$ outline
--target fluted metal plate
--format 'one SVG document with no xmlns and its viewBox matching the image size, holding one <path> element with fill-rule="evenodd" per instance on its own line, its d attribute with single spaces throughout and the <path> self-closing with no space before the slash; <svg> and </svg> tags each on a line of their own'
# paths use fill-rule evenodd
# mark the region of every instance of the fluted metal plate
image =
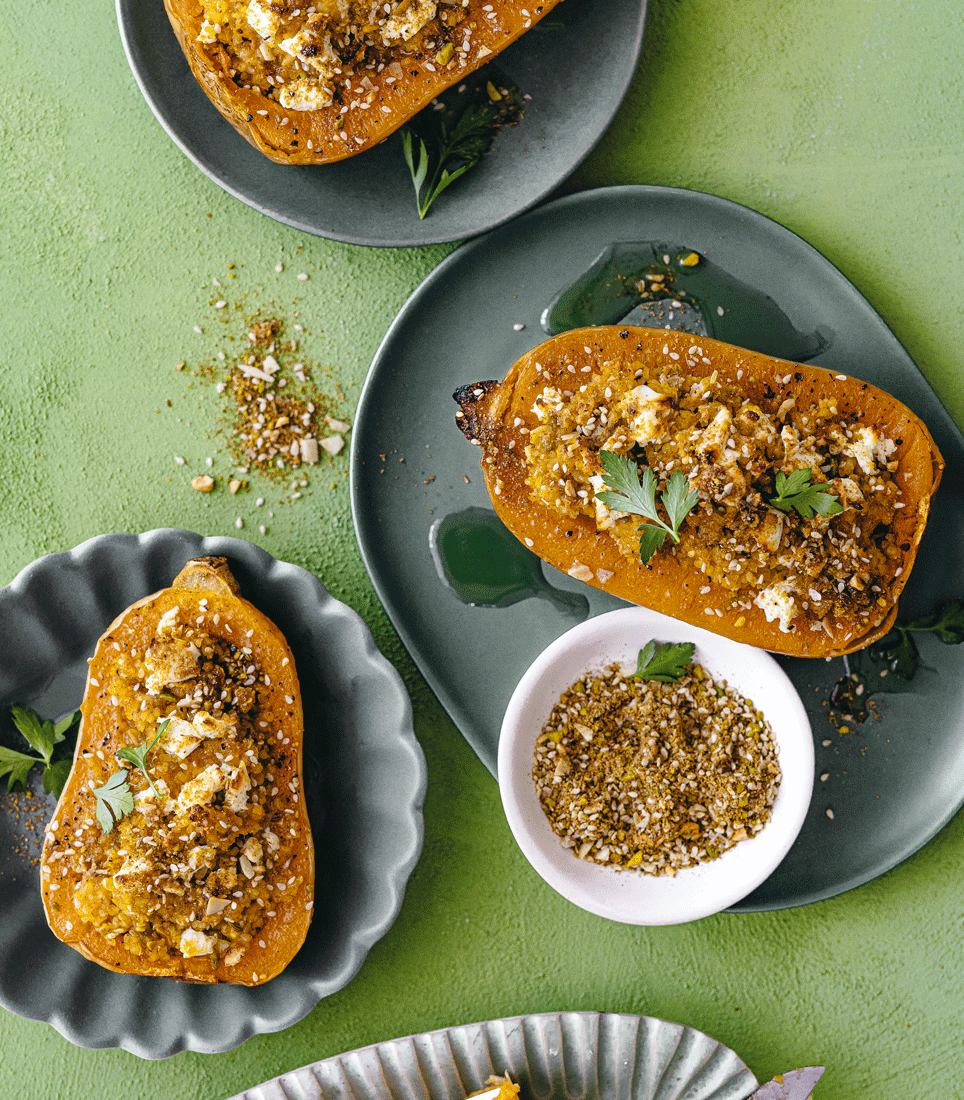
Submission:
<svg viewBox="0 0 964 1100">
<path fill-rule="evenodd" d="M 304 1017 L 321 999 L 343 987 L 356 974 L 368 951 L 393 923 L 422 844 L 426 763 L 413 731 L 410 700 L 397 672 L 376 648 L 368 628 L 354 611 L 333 598 L 315 576 L 241 540 L 168 529 L 137 535 L 105 535 L 33 563 L 0 592 L 0 742 L 17 745 L 5 711 L 11 702 L 29 705 L 48 718 L 80 705 L 89 657 L 99 636 L 120 612 L 141 597 L 168 586 L 185 562 L 199 555 L 226 555 L 243 593 L 278 625 L 292 647 L 302 688 L 305 714 L 305 788 L 317 855 L 316 908 L 306 943 L 284 973 L 262 987 L 204 986 L 110 973 L 57 941 L 47 928 L 39 896 L 37 801 L 4 794 L 0 804 L 0 1005 L 20 1015 L 48 1022 L 69 1040 L 83 1047 L 119 1047 L 144 1058 L 162 1058 L 183 1050 L 225 1052 L 253 1035 L 281 1030 Z M 39 804 L 40 820 L 53 811 L 53 798 Z"/>
<path fill-rule="evenodd" d="M 439 1030 L 377 1044 L 308 1065 L 239 1094 L 231 1100 L 459 1100 L 484 1087 L 488 1076 L 507 1073 L 522 1086 L 521 1100 L 743 1100 L 758 1086 L 755 1077 L 733 1051 L 701 1032 L 685 1026 L 643 1016 L 585 1012 L 572 1012 L 521 1016 Z"/>
</svg>

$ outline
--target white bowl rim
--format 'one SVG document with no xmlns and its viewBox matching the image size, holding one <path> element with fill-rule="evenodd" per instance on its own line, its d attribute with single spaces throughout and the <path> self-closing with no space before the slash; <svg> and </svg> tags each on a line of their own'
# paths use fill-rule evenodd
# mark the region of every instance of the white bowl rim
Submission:
<svg viewBox="0 0 964 1100">
<path fill-rule="evenodd" d="M 727 908 L 749 894 L 777 868 L 801 830 L 812 796 L 815 758 L 812 734 L 806 711 L 791 681 L 770 654 L 642 607 L 627 607 L 599 615 L 573 627 L 545 649 L 526 670 L 508 703 L 500 734 L 498 770 L 503 807 L 513 835 L 530 864 L 551 887 L 581 908 L 614 921 L 642 925 L 667 925 L 694 921 Z M 768 823 L 759 834 L 734 846 L 717 859 L 678 871 L 675 876 L 656 876 L 613 869 L 576 858 L 553 833 L 538 798 L 531 771 L 535 740 L 562 692 L 588 670 L 604 668 L 615 661 L 634 667 L 638 651 L 652 638 L 660 642 L 695 642 L 694 659 L 715 676 L 720 676 L 763 711 L 774 731 L 783 779 Z"/>
</svg>

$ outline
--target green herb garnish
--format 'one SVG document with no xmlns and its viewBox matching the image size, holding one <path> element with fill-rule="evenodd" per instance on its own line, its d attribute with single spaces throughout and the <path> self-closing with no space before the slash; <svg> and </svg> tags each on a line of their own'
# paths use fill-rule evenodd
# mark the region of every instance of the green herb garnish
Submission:
<svg viewBox="0 0 964 1100">
<path fill-rule="evenodd" d="M 142 771 L 151 789 L 157 798 L 161 796 L 146 766 L 146 759 L 147 755 L 163 734 L 172 719 L 168 718 L 160 723 L 156 733 L 153 738 L 137 746 L 130 746 L 122 748 L 115 753 L 117 758 L 131 763 Z"/>
<path fill-rule="evenodd" d="M 50 720 L 41 720 L 35 711 L 19 706 L 12 706 L 10 713 L 15 726 L 37 754 L 30 754 L 0 746 L 0 778 L 8 776 L 8 790 L 12 792 L 25 790 L 29 773 L 33 767 L 39 764 L 45 765 L 42 776 L 44 790 L 59 797 L 70 769 L 70 748 L 66 752 L 58 752 L 57 747 L 65 742 L 67 733 L 79 722 L 81 716 L 79 711 L 71 713 L 56 723 Z"/>
<path fill-rule="evenodd" d="M 127 770 L 120 768 L 114 772 L 103 786 L 92 789 L 96 802 L 96 819 L 105 834 L 109 834 L 115 824 L 134 810 L 134 798 L 128 783 Z"/>
<path fill-rule="evenodd" d="M 698 503 L 698 494 L 690 489 L 688 480 L 681 471 L 675 469 L 667 484 L 667 489 L 660 494 L 660 500 L 669 518 L 668 525 L 659 515 L 656 503 L 656 478 L 651 468 L 644 468 L 640 483 L 639 468 L 634 461 L 605 450 L 598 452 L 606 475 L 606 491 L 596 493 L 596 498 L 611 509 L 633 512 L 652 522 L 640 526 L 640 557 L 645 565 L 665 541 L 667 535 L 678 543 L 680 526 L 684 518 Z"/>
<path fill-rule="evenodd" d="M 835 494 L 829 492 L 821 485 L 811 484 L 812 471 L 808 468 L 796 468 L 788 475 L 781 471 L 777 472 L 775 481 L 776 495 L 770 499 L 770 505 L 788 514 L 793 507 L 804 519 L 811 519 L 815 512 L 825 517 L 842 512 L 843 508 Z"/>
<path fill-rule="evenodd" d="M 517 88 L 499 88 L 490 80 L 484 83 L 461 85 L 458 89 L 436 101 L 435 108 L 423 111 L 401 134 L 405 160 L 412 177 L 420 220 L 425 218 L 432 203 L 443 191 L 477 164 L 489 150 L 502 126 L 516 123 L 522 116 L 522 98 Z"/>
<path fill-rule="evenodd" d="M 114 772 L 103 786 L 92 789 L 96 802 L 96 818 L 105 834 L 110 833 L 114 825 L 134 809 L 134 797 L 129 785 L 127 769 L 120 768 Z M 159 724 L 156 735 L 139 745 L 123 747 L 116 752 L 116 757 L 132 764 L 141 770 L 155 796 L 161 798 L 160 792 L 156 786 L 146 766 L 146 757 L 165 731 L 172 719 L 168 718 Z"/>
<path fill-rule="evenodd" d="M 964 642 L 964 601 L 955 598 L 932 614 L 924 616 L 903 625 L 895 625 L 891 632 L 875 647 L 892 672 L 901 679 L 912 680 L 920 664 L 918 647 L 912 636 L 913 633 L 933 633 L 946 645 L 956 645 Z"/>
<path fill-rule="evenodd" d="M 695 648 L 695 643 L 660 643 L 652 640 L 639 652 L 637 670 L 629 675 L 639 678 L 667 683 L 677 683 L 692 661 Z"/>
</svg>

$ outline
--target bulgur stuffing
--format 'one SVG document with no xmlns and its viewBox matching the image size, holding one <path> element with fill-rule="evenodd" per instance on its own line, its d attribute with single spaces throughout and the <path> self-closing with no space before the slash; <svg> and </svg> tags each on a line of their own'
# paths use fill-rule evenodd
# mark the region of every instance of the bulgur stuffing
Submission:
<svg viewBox="0 0 964 1100">
<path fill-rule="evenodd" d="M 573 374 L 571 388 L 546 384 L 534 394 L 533 411 L 538 421 L 525 446 L 526 480 L 534 499 L 567 517 L 586 516 L 614 540 L 624 556 L 639 560 L 639 517 L 608 508 L 597 496 L 606 484 L 599 451 L 612 451 L 653 470 L 661 489 L 676 469 L 683 472 L 700 501 L 682 524 L 680 545 L 667 543 L 659 553 L 682 556 L 727 593 L 730 608 L 747 610 L 754 604 L 785 633 L 802 628 L 834 634 L 837 621 L 868 626 L 880 619 L 886 589 L 900 572 L 908 544 L 900 545 L 891 530 L 896 514 L 904 506 L 896 479 L 896 443 L 870 423 L 839 413 L 834 397 L 821 397 L 812 408 L 796 408 L 796 399 L 757 386 L 758 401 L 750 401 L 736 382 L 686 369 L 710 363 L 696 343 L 685 356 L 673 352 L 656 364 L 627 359 L 606 363 L 589 375 Z M 806 469 L 813 486 L 831 495 L 843 510 L 828 516 L 774 508 L 776 474 Z"/>
<path fill-rule="evenodd" d="M 321 110 L 335 104 L 342 113 L 372 108 L 375 86 L 365 73 L 387 72 L 389 85 L 405 81 L 405 65 L 415 61 L 443 67 L 458 67 L 470 53 L 475 22 L 469 18 L 468 0 L 399 0 L 388 5 L 382 0 L 318 0 L 305 5 L 276 0 L 202 0 L 203 21 L 197 41 L 201 49 L 226 51 L 234 84 L 259 91 L 270 102 L 290 112 Z"/>
<path fill-rule="evenodd" d="M 600 672 L 589 672 L 565 691 L 536 741 L 532 774 L 540 801 L 555 833 L 574 856 L 623 870 L 632 869 L 654 875 L 675 874 L 677 870 L 715 859 L 739 842 L 758 833 L 769 820 L 781 779 L 773 732 L 762 713 L 723 681 L 713 679 L 699 664 L 692 664 L 676 684 L 627 677 L 616 663 Z"/>
<path fill-rule="evenodd" d="M 107 681 L 91 685 L 113 709 L 113 731 L 85 749 L 85 756 L 98 758 L 105 779 L 118 768 L 117 749 L 147 742 L 164 719 L 171 719 L 147 760 L 156 795 L 141 769 L 131 766 L 126 774 L 135 807 L 106 833 L 96 822 L 94 792 L 73 803 L 74 813 L 48 825 L 45 867 L 54 908 L 61 882 L 76 881 L 75 910 L 94 930 L 150 964 L 203 955 L 233 966 L 277 907 L 301 888 L 302 879 L 287 870 L 299 837 L 298 815 L 290 808 L 300 795 L 286 784 L 280 792 L 273 780 L 291 751 L 280 735 L 290 698 L 282 703 L 270 687 L 247 638 L 232 638 L 231 627 L 201 599 L 198 616 L 173 606 L 152 629 L 147 616 L 127 647 L 116 644 Z"/>
</svg>

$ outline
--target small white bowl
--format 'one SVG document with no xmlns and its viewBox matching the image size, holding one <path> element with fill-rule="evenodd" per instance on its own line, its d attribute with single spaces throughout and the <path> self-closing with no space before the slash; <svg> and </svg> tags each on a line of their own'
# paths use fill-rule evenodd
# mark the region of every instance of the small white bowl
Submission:
<svg viewBox="0 0 964 1100">
<path fill-rule="evenodd" d="M 813 789 L 814 747 L 807 714 L 790 680 L 767 652 L 726 639 L 644 608 L 631 607 L 604 614 L 576 626 L 551 644 L 529 667 L 511 697 L 501 728 L 498 758 L 500 791 L 509 825 L 526 858 L 551 887 L 581 908 L 612 920 L 639 925 L 662 925 L 688 922 L 719 912 L 748 895 L 776 869 L 800 832 L 808 809 Z M 652 638 L 659 642 L 694 642 L 694 660 L 716 677 L 720 677 L 763 712 L 775 734 L 782 779 L 768 824 L 753 837 L 740 842 L 716 859 L 663 876 L 616 869 L 577 858 L 561 844 L 542 809 L 531 774 L 536 739 L 564 691 L 588 670 L 601 670 L 615 662 L 635 670 L 639 650 Z"/>
</svg>

